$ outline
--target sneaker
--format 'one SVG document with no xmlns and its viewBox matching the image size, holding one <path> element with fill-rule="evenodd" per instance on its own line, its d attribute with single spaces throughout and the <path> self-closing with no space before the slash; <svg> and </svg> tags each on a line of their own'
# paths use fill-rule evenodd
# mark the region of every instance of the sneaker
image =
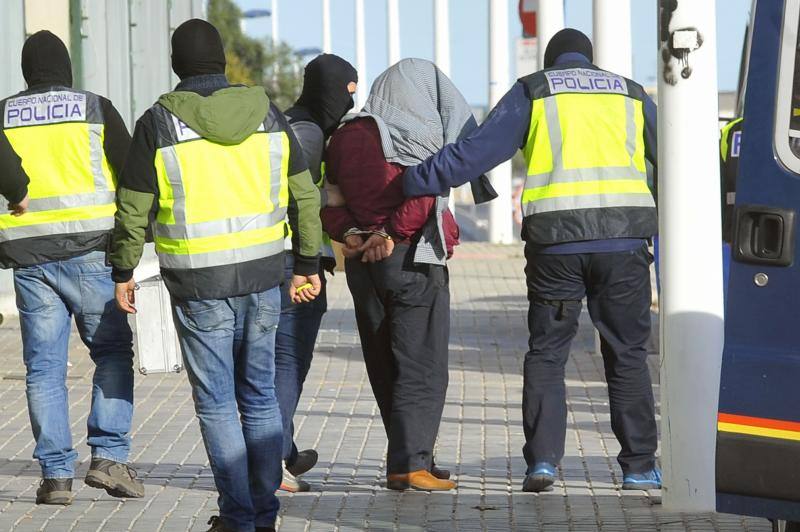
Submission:
<svg viewBox="0 0 800 532">
<path fill-rule="evenodd" d="M 657 467 L 647 472 L 641 473 L 629 473 L 624 475 L 622 489 L 625 490 L 652 490 L 661 489 L 662 485 L 662 479 L 660 470 Z"/>
<path fill-rule="evenodd" d="M 227 527 L 219 516 L 213 516 L 208 520 L 207 524 L 211 525 L 211 528 L 208 529 L 207 532 L 235 532 L 234 529 Z"/>
<path fill-rule="evenodd" d="M 556 478 L 556 465 L 545 462 L 540 462 L 535 464 L 534 469 L 527 474 L 523 484 L 523 492 L 536 492 L 551 491 Z"/>
<path fill-rule="evenodd" d="M 296 458 L 292 464 L 286 466 L 285 470 L 295 477 L 299 476 L 307 472 L 317 464 L 318 460 L 318 453 L 313 449 L 309 449 L 298 452 Z"/>
<path fill-rule="evenodd" d="M 72 484 L 72 478 L 47 478 L 41 480 L 40 485 L 36 493 L 36 504 L 61 505 L 70 505 L 72 502 L 72 496 L 71 492 Z"/>
<path fill-rule="evenodd" d="M 279 488 L 280 490 L 292 493 L 305 492 L 310 491 L 310 484 L 296 477 L 285 468 L 283 471 L 283 475 L 280 487 Z"/>
<path fill-rule="evenodd" d="M 143 482 L 137 478 L 136 471 L 126 464 L 102 458 L 92 458 L 90 467 L 85 478 L 85 483 L 92 487 L 103 489 L 111 496 L 121 498 L 142 498 L 145 493 Z"/>
</svg>

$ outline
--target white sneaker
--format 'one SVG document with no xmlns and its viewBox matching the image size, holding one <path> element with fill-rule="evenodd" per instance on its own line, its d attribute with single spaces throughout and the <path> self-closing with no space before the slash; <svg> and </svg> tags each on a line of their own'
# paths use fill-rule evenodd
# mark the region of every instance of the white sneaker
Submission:
<svg viewBox="0 0 800 532">
<path fill-rule="evenodd" d="M 299 478 L 294 476 L 284 468 L 282 481 L 279 489 L 291 493 L 306 492 L 310 491 L 310 484 Z"/>
</svg>

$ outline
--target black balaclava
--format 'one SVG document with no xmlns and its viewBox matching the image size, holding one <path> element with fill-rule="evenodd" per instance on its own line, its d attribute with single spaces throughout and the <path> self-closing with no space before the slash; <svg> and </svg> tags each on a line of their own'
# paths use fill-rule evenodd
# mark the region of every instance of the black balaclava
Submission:
<svg viewBox="0 0 800 532">
<path fill-rule="evenodd" d="M 24 78 L 29 87 L 44 85 L 55 85 L 71 87 L 73 82 L 71 61 L 66 46 L 58 37 L 49 31 L 44 30 L 37 32 L 29 37 L 24 44 L 21 55 L 21 66 Z"/>
<path fill-rule="evenodd" d="M 578 30 L 570 28 L 565 28 L 556 33 L 551 39 L 547 45 L 544 58 L 544 68 L 551 68 L 559 56 L 565 53 L 573 52 L 582 54 L 591 62 L 593 62 L 593 47 L 589 38 L 583 33 Z"/>
<path fill-rule="evenodd" d="M 354 105 L 354 100 L 347 87 L 350 82 L 358 82 L 358 72 L 350 63 L 338 56 L 331 54 L 323 54 L 310 61 L 305 69 L 303 90 L 295 105 L 305 108 L 323 131 L 326 137 L 333 133 L 343 117 Z"/>
<path fill-rule="evenodd" d="M 226 61 L 222 40 L 220 34 L 212 24 L 200 19 L 191 19 L 181 24 L 174 32 L 171 39 L 172 53 L 172 69 L 181 80 L 192 76 L 225 73 Z"/>
</svg>

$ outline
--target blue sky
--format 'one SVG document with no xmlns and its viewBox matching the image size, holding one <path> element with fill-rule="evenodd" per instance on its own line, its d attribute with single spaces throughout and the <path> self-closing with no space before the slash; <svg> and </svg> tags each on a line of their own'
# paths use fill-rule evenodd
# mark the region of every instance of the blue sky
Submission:
<svg viewBox="0 0 800 532">
<path fill-rule="evenodd" d="M 451 56 L 451 77 L 471 104 L 484 106 L 488 100 L 488 0 L 450 0 Z M 242 9 L 269 8 L 271 2 L 279 1 L 279 37 L 294 48 L 322 47 L 321 0 L 235 0 Z M 717 18 L 719 81 L 720 90 L 734 90 L 737 82 L 742 42 L 752 0 L 719 0 Z M 656 14 L 657 0 L 632 0 L 634 78 L 646 86 L 656 85 Z M 433 60 L 433 0 L 400 0 L 401 34 L 401 53 L 403 57 L 419 57 Z M 386 0 L 365 0 L 366 17 L 367 75 L 369 83 L 387 67 L 386 18 Z M 355 64 L 354 27 L 354 0 L 331 0 L 333 51 Z M 592 36 L 592 0 L 565 0 L 565 25 L 579 29 Z M 517 0 L 508 0 L 510 28 L 509 49 L 512 79 L 516 78 L 514 70 L 514 43 L 522 30 L 517 14 Z M 253 37 L 266 38 L 271 32 L 270 19 L 252 19 L 247 21 L 246 32 Z"/>
</svg>

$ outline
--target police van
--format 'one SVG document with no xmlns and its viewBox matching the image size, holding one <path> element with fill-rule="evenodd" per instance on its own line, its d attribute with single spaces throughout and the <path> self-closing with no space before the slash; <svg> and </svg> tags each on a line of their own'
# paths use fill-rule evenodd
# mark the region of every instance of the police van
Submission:
<svg viewBox="0 0 800 532">
<path fill-rule="evenodd" d="M 800 207 L 800 0 L 754 0 L 745 51 L 743 92 L 744 113 L 732 235 L 732 259 L 726 306 L 726 325 L 717 426 L 716 481 L 718 511 L 772 519 L 774 531 L 800 531 L 800 268 L 797 224 Z"/>
</svg>

